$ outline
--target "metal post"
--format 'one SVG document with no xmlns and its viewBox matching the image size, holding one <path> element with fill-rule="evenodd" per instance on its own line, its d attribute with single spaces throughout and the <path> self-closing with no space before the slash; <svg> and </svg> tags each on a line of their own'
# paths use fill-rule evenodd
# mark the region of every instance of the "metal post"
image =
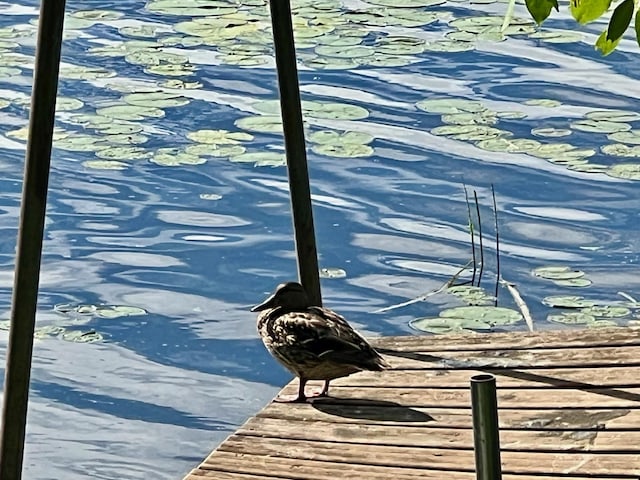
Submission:
<svg viewBox="0 0 640 480">
<path fill-rule="evenodd" d="M 471 395 L 475 452 L 476 476 L 477 480 L 501 480 L 501 465 L 496 386 L 496 380 L 494 376 L 489 374 L 482 374 L 471 377 Z"/>
<path fill-rule="evenodd" d="M 316 248 L 306 152 L 298 79 L 291 13 L 289 0 L 271 0 L 270 4 L 281 107 L 288 172 L 298 265 L 298 273 L 301 282 L 314 305 L 322 305 L 320 286 L 317 252 Z"/>
<path fill-rule="evenodd" d="M 30 115 L 29 136 L 27 144 L 14 284 L 12 303 L 11 320 L 4 385 L 4 402 L 2 414 L 2 429 L 0 437 L 0 479 L 5 480 L 19 480 L 22 475 L 22 469 L 35 319 L 46 205 L 51 149 L 54 120 L 65 4 L 65 0 L 42 0 L 41 2 Z"/>
</svg>

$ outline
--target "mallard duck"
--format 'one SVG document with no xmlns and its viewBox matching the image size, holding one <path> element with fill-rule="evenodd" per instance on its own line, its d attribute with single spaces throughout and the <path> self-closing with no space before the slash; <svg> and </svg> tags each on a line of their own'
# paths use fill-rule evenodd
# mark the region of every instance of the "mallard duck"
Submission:
<svg viewBox="0 0 640 480">
<path fill-rule="evenodd" d="M 250 311 L 261 312 L 257 318 L 257 329 L 268 351 L 285 367 L 299 378 L 298 396 L 292 398 L 278 397 L 276 401 L 305 402 L 308 398 L 305 393 L 305 386 L 308 380 L 324 380 L 323 389 L 318 396 L 328 396 L 330 380 L 364 370 L 379 371 L 389 368 L 388 364 L 368 342 L 353 329 L 343 317 L 329 309 L 311 305 L 306 292 L 301 284 L 294 282 L 279 284 L 275 293 Z"/>
</svg>

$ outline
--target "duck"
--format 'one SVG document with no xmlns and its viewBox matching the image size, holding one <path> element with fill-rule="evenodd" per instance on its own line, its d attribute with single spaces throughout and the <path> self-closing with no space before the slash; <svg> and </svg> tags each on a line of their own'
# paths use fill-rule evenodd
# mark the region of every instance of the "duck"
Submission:
<svg viewBox="0 0 640 480">
<path fill-rule="evenodd" d="M 286 282 L 278 285 L 274 293 L 261 303 L 251 308 L 251 312 L 259 312 L 257 319 L 257 329 L 265 346 L 272 356 L 299 379 L 298 395 L 289 397 L 282 396 L 275 398 L 276 402 L 306 402 L 318 397 L 325 397 L 329 395 L 329 385 L 331 380 L 347 376 L 360 371 L 381 371 L 391 368 L 386 361 L 361 335 L 357 333 L 344 317 L 330 309 L 312 305 L 303 286 L 296 282 Z M 319 394 L 308 397 L 304 388 L 309 380 L 324 380 L 324 385 Z"/>
</svg>

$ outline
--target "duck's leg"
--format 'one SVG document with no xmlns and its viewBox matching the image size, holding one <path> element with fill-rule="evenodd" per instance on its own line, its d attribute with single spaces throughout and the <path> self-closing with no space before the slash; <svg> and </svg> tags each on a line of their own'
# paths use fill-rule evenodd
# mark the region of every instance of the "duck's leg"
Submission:
<svg viewBox="0 0 640 480">
<path fill-rule="evenodd" d="M 330 380 L 325 380 L 323 388 L 319 395 L 320 396 L 328 396 Z"/>
<path fill-rule="evenodd" d="M 308 380 L 299 376 L 299 381 L 298 396 L 279 396 L 274 399 L 275 402 L 282 403 L 299 403 L 306 402 L 307 398 L 305 394 L 305 387 Z"/>
</svg>

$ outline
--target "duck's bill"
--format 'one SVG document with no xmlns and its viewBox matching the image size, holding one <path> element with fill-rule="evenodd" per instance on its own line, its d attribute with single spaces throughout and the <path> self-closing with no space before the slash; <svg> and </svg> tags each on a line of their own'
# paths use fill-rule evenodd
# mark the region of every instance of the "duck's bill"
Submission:
<svg viewBox="0 0 640 480">
<path fill-rule="evenodd" d="M 273 307 L 273 305 L 275 297 L 276 296 L 272 295 L 263 302 L 251 308 L 250 312 L 255 312 L 264 310 Z"/>
</svg>

